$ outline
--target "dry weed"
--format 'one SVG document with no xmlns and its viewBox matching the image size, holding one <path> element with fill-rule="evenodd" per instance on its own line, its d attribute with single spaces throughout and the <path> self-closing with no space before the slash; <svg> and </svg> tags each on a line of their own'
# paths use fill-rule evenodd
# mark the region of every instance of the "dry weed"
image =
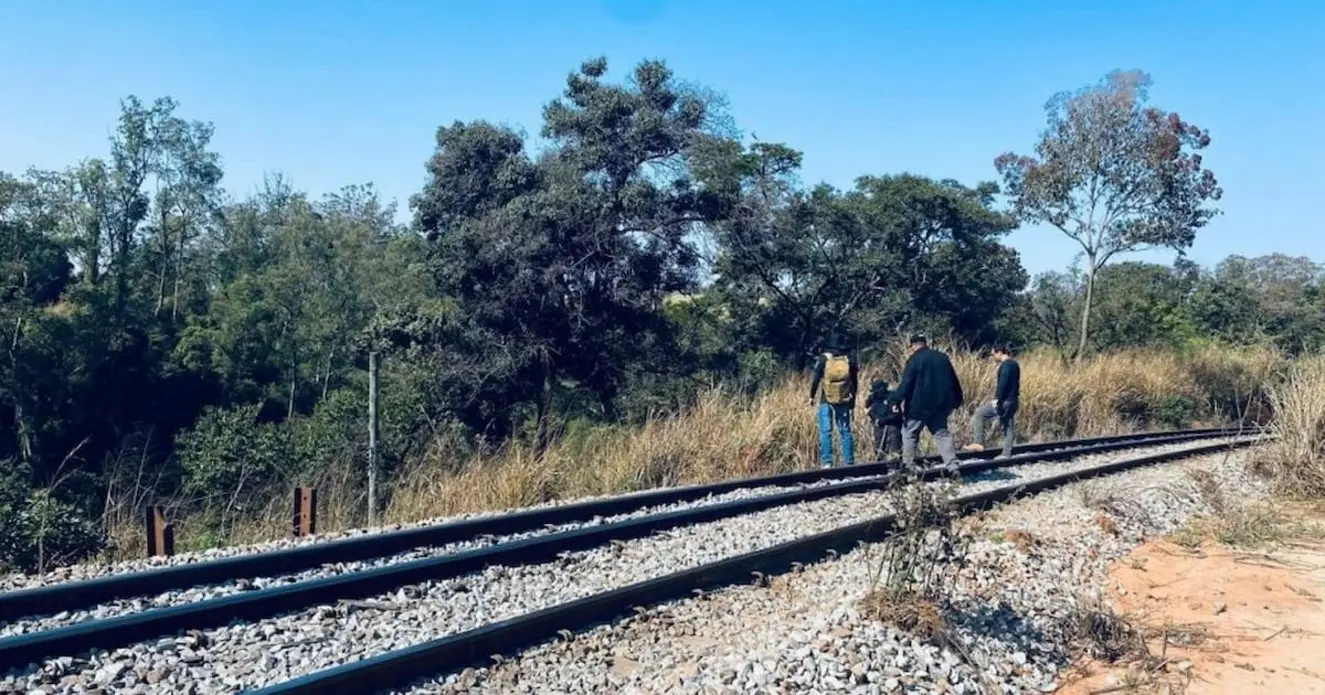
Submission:
<svg viewBox="0 0 1325 695">
<path fill-rule="evenodd" d="M 1291 496 L 1319 498 L 1325 491 L 1325 354 L 1298 359 L 1269 389 L 1269 397 L 1275 416 L 1269 430 L 1277 437 L 1269 446 L 1261 449 L 1261 455 L 1256 462 L 1257 468 L 1271 477 L 1280 492 Z"/>
</svg>

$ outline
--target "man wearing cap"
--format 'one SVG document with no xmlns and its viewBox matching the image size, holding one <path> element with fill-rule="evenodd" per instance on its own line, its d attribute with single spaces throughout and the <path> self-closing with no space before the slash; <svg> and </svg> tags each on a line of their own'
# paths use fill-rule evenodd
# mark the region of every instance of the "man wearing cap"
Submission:
<svg viewBox="0 0 1325 695">
<path fill-rule="evenodd" d="M 903 371 L 900 384 L 890 397 L 889 404 L 895 409 L 900 408 L 904 414 L 902 433 L 902 459 L 904 467 L 914 467 L 916 450 L 921 430 L 927 429 L 935 439 L 944 465 L 954 470 L 957 463 L 955 447 L 947 425 L 950 414 L 963 403 L 964 397 L 958 377 L 948 356 L 942 352 L 929 348 L 926 336 L 916 333 L 909 340 L 910 355 Z"/>
</svg>

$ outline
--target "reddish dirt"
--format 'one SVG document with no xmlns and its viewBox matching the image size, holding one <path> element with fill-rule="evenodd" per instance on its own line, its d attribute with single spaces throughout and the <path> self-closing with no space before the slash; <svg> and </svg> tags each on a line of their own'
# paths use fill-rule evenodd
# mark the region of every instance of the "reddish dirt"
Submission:
<svg viewBox="0 0 1325 695">
<path fill-rule="evenodd" d="M 1325 548 L 1319 544 L 1292 544 L 1262 552 L 1245 552 L 1212 545 L 1193 551 L 1163 540 L 1144 544 L 1112 569 L 1108 598 L 1117 612 L 1145 633 L 1152 654 L 1162 666 L 1130 667 L 1097 663 L 1078 664 L 1076 677 L 1057 692 L 1067 695 L 1102 695 L 1106 693 L 1187 693 L 1193 695 L 1240 695 L 1248 693 L 1325 694 Z"/>
</svg>

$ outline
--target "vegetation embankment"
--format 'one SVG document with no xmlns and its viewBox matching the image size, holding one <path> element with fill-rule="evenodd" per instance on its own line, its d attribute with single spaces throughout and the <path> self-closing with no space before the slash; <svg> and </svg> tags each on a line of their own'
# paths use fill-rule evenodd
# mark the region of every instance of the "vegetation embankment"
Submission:
<svg viewBox="0 0 1325 695">
<path fill-rule="evenodd" d="M 570 429 L 539 455 L 530 443 L 514 443 L 489 451 L 464 453 L 439 440 L 425 455 L 404 465 L 386 485 L 385 521 L 402 524 L 445 515 L 510 508 L 554 500 L 805 469 L 817 465 L 818 437 L 806 379 L 797 375 L 753 397 L 719 385 L 700 393 L 690 409 L 651 418 L 639 426 L 589 426 Z M 1263 387 L 1287 362 L 1273 350 L 1235 350 L 1211 348 L 1184 354 L 1167 351 L 1129 351 L 1096 356 L 1079 365 L 1067 364 L 1057 353 L 1043 351 L 1022 356 L 1024 401 L 1017 421 L 1022 441 L 1101 435 L 1140 429 L 1172 428 L 1266 417 L 1269 409 Z M 363 470 L 362 458 L 349 456 L 324 467 L 316 478 L 289 479 L 286 485 L 313 484 L 320 490 L 322 529 L 333 532 L 362 522 L 358 482 Z M 269 498 L 231 526 L 227 541 L 241 543 L 272 539 L 288 534 L 288 487 L 278 486 Z M 979 353 L 960 351 L 952 356 L 968 395 L 968 403 L 950 422 L 957 438 L 966 441 L 972 408 L 992 393 L 994 365 Z M 199 547 L 215 542 L 205 514 L 177 520 L 181 547 Z M 861 408 L 854 426 L 858 460 L 869 460 L 873 435 Z M 897 359 L 866 365 L 862 379 L 883 378 L 896 383 Z M 130 525 L 119 535 L 122 552 L 135 547 L 140 530 Z"/>
</svg>

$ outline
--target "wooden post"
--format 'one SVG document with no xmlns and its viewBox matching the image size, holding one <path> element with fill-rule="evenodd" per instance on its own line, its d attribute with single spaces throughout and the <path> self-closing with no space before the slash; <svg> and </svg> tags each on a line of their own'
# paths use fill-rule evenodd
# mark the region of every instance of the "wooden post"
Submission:
<svg viewBox="0 0 1325 695">
<path fill-rule="evenodd" d="M 379 422 L 378 375 L 378 356 L 376 351 L 370 351 L 369 356 L 369 381 L 368 424 L 369 428 L 367 486 L 368 526 L 376 526 L 377 518 L 377 481 L 378 455 Z"/>
<path fill-rule="evenodd" d="M 144 520 L 147 544 L 146 548 L 148 557 L 163 556 L 174 556 L 174 542 L 173 527 L 166 523 L 163 507 L 157 506 L 151 506 L 145 510 L 145 516 Z"/>
<path fill-rule="evenodd" d="M 292 531 L 294 537 L 310 536 L 316 533 L 317 501 L 316 489 L 309 487 L 298 487 L 294 489 L 293 502 Z"/>
</svg>

